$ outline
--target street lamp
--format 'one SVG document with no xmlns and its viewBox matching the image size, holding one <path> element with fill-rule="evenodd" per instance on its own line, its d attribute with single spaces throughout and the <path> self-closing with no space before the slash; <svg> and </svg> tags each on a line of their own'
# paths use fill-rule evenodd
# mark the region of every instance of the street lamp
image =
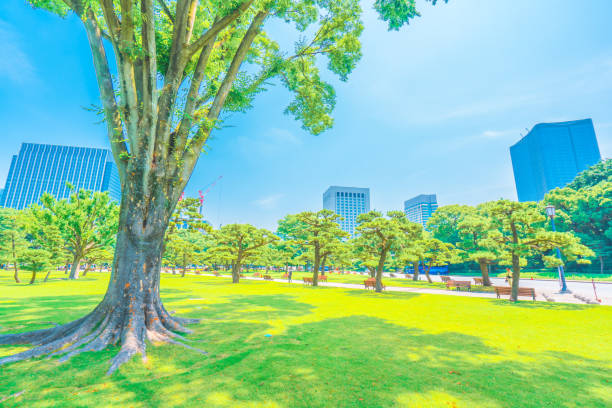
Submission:
<svg viewBox="0 0 612 408">
<path fill-rule="evenodd" d="M 561 287 L 560 293 L 571 293 L 567 288 L 566 282 L 564 274 L 564 269 L 562 265 L 558 266 L 558 270 Z M 553 232 L 557 231 L 556 230 L 554 221 L 555 215 L 555 207 L 551 205 L 545 207 L 547 216 L 551 219 L 551 223 Z M 562 261 L 561 253 L 558 247 L 556 247 L 557 257 Z"/>
</svg>

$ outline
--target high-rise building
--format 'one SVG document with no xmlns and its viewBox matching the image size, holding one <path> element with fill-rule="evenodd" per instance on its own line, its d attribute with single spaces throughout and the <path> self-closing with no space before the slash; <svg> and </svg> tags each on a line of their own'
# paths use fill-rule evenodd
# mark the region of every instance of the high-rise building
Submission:
<svg viewBox="0 0 612 408">
<path fill-rule="evenodd" d="M 428 220 L 438 207 L 436 194 L 421 194 L 404 202 L 404 212 L 409 220 L 412 222 L 421 224 L 425 227 Z"/>
<path fill-rule="evenodd" d="M 370 193 L 369 188 L 343 187 L 339 186 L 332 186 L 327 189 L 323 195 L 323 208 L 333 211 L 344 218 L 340 223 L 341 229 L 349 233 L 353 238 L 355 235 L 356 219 L 359 214 L 370 212 Z"/>
<path fill-rule="evenodd" d="M 108 191 L 111 197 L 118 201 L 120 197 L 120 185 L 118 172 L 110 151 L 105 149 L 27 143 L 23 143 L 18 154 L 13 156 L 3 193 L 0 197 L 0 206 L 21 209 L 28 207 L 31 203 L 38 203 L 41 195 L 45 192 L 50 193 L 58 199 L 68 198 L 70 191 L 65 183 L 70 182 L 77 189 L 83 189 L 95 191 Z"/>
<path fill-rule="evenodd" d="M 601 157 L 592 121 L 591 119 L 564 122 L 536 124 L 528 134 L 510 148 L 513 169 L 518 198 L 520 202 L 541 200 L 548 191 L 558 187 L 563 187 L 574 179 L 577 174 L 600 161 Z"/>
</svg>

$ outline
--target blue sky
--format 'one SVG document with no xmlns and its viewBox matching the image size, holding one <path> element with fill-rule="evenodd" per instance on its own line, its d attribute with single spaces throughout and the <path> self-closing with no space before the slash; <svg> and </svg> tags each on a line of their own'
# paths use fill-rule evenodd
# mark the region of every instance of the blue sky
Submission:
<svg viewBox="0 0 612 408">
<path fill-rule="evenodd" d="M 195 197 L 198 190 L 222 174 L 224 178 L 208 193 L 205 209 L 212 223 L 248 222 L 273 229 L 278 219 L 288 213 L 321 209 L 323 191 L 332 184 L 371 188 L 372 207 L 380 210 L 401 209 L 404 200 L 421 193 L 437 193 L 440 205 L 456 203 L 474 204 L 503 197 L 517 199 L 508 147 L 537 122 L 593 118 L 603 158 L 612 156 L 612 32 L 609 26 L 612 4 L 609 0 L 576 1 L 572 0 L 451 0 L 435 7 L 420 1 L 421 16 L 399 32 L 387 32 L 384 22 L 378 21 L 369 1 L 364 3 L 363 59 L 346 84 L 333 80 L 338 95 L 334 129 L 316 137 L 308 134 L 283 111 L 289 100 L 286 92 L 278 86 L 260 96 L 253 111 L 232 116 L 224 129 L 215 134 L 198 165 L 186 191 Z M 107 147 L 105 128 L 83 107 L 100 103 L 88 46 L 80 22 L 73 17 L 64 20 L 27 6 L 23 0 L 5 0 L 0 3 L 0 184 L 4 184 L 10 161 L 22 142 L 32 142 Z M 274 23 L 269 30 L 283 37 L 289 32 Z"/>
</svg>

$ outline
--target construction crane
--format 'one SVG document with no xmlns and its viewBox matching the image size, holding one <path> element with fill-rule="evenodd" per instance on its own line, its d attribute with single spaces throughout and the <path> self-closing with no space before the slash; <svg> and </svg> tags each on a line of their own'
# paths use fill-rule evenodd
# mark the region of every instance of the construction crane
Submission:
<svg viewBox="0 0 612 408">
<path fill-rule="evenodd" d="M 222 174 L 212 182 L 205 186 L 206 189 L 203 194 L 202 190 L 197 191 L 199 194 L 200 206 L 199 211 L 201 215 L 203 211 L 203 209 L 204 199 L 209 192 L 217 183 L 217 182 L 223 178 Z"/>
</svg>

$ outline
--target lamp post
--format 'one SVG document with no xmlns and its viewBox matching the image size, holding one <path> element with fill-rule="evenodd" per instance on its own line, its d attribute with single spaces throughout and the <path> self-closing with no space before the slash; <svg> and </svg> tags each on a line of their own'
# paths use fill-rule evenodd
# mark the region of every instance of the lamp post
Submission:
<svg viewBox="0 0 612 408">
<path fill-rule="evenodd" d="M 564 269 L 562 265 L 558 266 L 558 270 L 561 287 L 560 293 L 571 293 L 567 288 L 566 282 L 564 274 Z M 551 205 L 546 206 L 546 212 L 547 216 L 551 219 L 551 223 L 553 232 L 557 231 L 556 230 L 554 221 L 555 215 L 555 207 Z M 558 247 L 556 249 L 557 257 L 562 261 L 561 253 Z"/>
</svg>

